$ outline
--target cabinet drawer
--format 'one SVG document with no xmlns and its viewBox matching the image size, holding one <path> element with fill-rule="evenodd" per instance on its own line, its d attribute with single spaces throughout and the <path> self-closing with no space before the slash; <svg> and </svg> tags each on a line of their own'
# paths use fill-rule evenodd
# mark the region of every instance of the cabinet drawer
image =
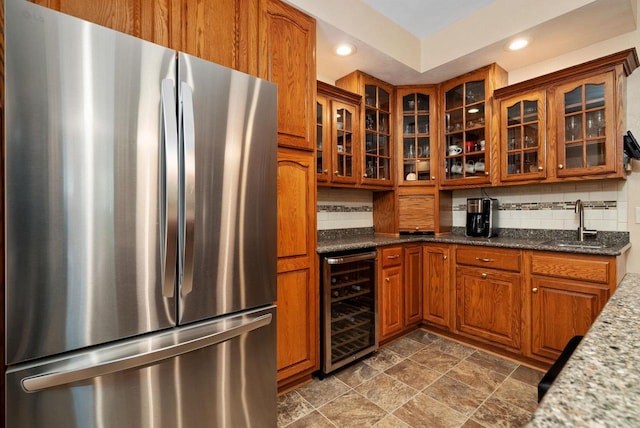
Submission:
<svg viewBox="0 0 640 428">
<path fill-rule="evenodd" d="M 396 265 L 400 265 L 402 261 L 402 247 L 390 247 L 388 248 L 383 248 L 381 252 L 382 254 L 381 263 L 382 267 L 392 266 Z"/>
<path fill-rule="evenodd" d="M 531 270 L 532 274 L 535 274 L 570 279 L 583 280 L 598 283 L 609 284 L 610 278 L 611 265 L 612 261 L 605 258 L 594 256 L 580 256 L 568 254 L 557 255 L 547 254 L 534 254 L 532 255 Z"/>
<path fill-rule="evenodd" d="M 499 249 L 493 249 L 485 247 L 466 246 L 464 247 L 458 247 L 456 253 L 456 262 L 459 264 L 497 269 L 518 272 L 521 270 L 521 255 L 520 251 Z"/>
</svg>

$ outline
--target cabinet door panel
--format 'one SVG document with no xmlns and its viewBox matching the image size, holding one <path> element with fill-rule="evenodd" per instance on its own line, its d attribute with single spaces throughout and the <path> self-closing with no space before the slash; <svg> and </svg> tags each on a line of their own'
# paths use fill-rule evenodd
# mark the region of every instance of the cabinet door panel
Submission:
<svg viewBox="0 0 640 428">
<path fill-rule="evenodd" d="M 379 290 L 380 306 L 379 310 L 380 318 L 380 341 L 402 330 L 403 326 L 403 304 L 402 281 L 402 266 L 400 265 L 383 269 Z"/>
<path fill-rule="evenodd" d="M 593 287 L 573 281 L 533 277 L 532 282 L 532 354 L 553 360 L 557 359 L 568 342 L 574 335 L 584 335 L 595 320 L 606 301 L 607 292 L 606 288 Z"/>
<path fill-rule="evenodd" d="M 280 153 L 278 163 L 278 257 L 310 256 L 309 252 L 312 228 L 310 222 L 314 218 L 309 214 L 315 212 L 315 204 L 314 191 L 309 188 L 314 182 L 314 175 L 311 160 L 307 155 L 300 158 L 291 158 Z"/>
<path fill-rule="evenodd" d="M 176 49 L 177 35 L 172 33 L 171 23 L 179 18 L 175 16 L 176 12 L 172 7 L 172 0 L 145 1 L 141 0 L 108 0 L 98 1 L 76 0 L 33 0 L 34 3 L 122 32 L 137 37 L 168 47 Z"/>
<path fill-rule="evenodd" d="M 410 325 L 419 323 L 422 319 L 422 280 L 423 268 L 422 247 L 421 246 L 409 247 L 404 249 L 404 268 L 405 272 L 404 279 L 404 288 L 405 296 L 404 300 L 405 306 L 405 325 Z"/>
<path fill-rule="evenodd" d="M 317 359 L 315 354 L 317 337 L 315 331 L 316 321 L 311 318 L 318 313 L 309 309 L 315 301 L 309 286 L 312 280 L 309 269 L 302 269 L 278 274 L 277 327 L 277 367 L 279 372 L 278 379 L 285 377 L 294 371 L 298 371 L 314 367 Z"/>
<path fill-rule="evenodd" d="M 275 0 L 262 0 L 264 5 L 261 35 L 261 62 L 260 77 L 278 84 L 278 117 L 279 145 L 312 150 L 315 145 L 316 87 L 315 46 L 316 41 L 315 30 L 315 20 L 282 2 Z"/>
<path fill-rule="evenodd" d="M 489 271 L 476 268 L 457 268 L 457 328 L 459 332 L 499 344 L 505 345 L 519 352 L 521 340 L 521 296 L 520 275 L 497 271 Z"/>
<path fill-rule="evenodd" d="M 435 198 L 431 195 L 400 195 L 398 198 L 398 227 L 399 231 L 407 231 L 411 232 L 418 231 L 435 231 Z"/>
<path fill-rule="evenodd" d="M 182 37 L 181 50 L 195 56 L 254 75 L 258 73 L 257 66 L 258 51 L 257 44 L 258 12 L 258 0 L 219 0 L 211 1 L 189 0 L 181 0 L 182 10 Z"/>
<path fill-rule="evenodd" d="M 423 297 L 423 319 L 428 322 L 444 328 L 448 330 L 451 326 L 451 316 L 450 307 L 451 297 L 449 267 L 450 269 L 449 252 L 448 247 L 439 247 L 429 245 L 424 247 L 423 257 L 424 261 L 424 275 L 423 286 L 424 290 Z"/>
</svg>

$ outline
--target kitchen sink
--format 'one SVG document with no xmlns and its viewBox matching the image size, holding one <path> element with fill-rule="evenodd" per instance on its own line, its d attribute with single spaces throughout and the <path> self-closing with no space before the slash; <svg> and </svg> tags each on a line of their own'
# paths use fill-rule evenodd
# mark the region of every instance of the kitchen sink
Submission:
<svg viewBox="0 0 640 428">
<path fill-rule="evenodd" d="M 582 248 L 591 249 L 599 249 L 606 248 L 609 246 L 606 244 L 601 242 L 579 241 L 569 241 L 553 240 L 543 242 L 544 245 L 556 246 L 559 247 Z"/>
</svg>

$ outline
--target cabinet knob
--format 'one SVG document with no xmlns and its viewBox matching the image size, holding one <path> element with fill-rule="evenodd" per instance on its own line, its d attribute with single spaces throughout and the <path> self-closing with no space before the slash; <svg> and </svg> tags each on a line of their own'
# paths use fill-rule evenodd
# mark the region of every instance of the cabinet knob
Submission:
<svg viewBox="0 0 640 428">
<path fill-rule="evenodd" d="M 339 171 L 337 170 L 335 171 L 334 172 L 335 175 L 339 175 Z"/>
<path fill-rule="evenodd" d="M 486 175 L 484 176 L 489 176 L 489 172 L 487 171 L 486 170 L 484 174 Z"/>
<path fill-rule="evenodd" d="M 563 164 L 559 164 L 558 167 L 558 169 L 563 169 L 564 167 L 564 165 Z"/>
<path fill-rule="evenodd" d="M 324 169 L 323 172 L 324 174 L 328 174 L 328 170 L 326 169 Z"/>
<path fill-rule="evenodd" d="M 415 228 L 415 230 L 419 230 L 420 229 L 417 225 Z"/>
<path fill-rule="evenodd" d="M 538 288 L 533 288 L 532 290 L 532 294 L 533 292 L 534 294 L 538 292 Z"/>
<path fill-rule="evenodd" d="M 447 260 L 448 256 L 447 255 L 443 255 L 443 260 Z"/>
<path fill-rule="evenodd" d="M 431 176 L 431 180 L 435 180 L 437 178 L 435 176 Z"/>
<path fill-rule="evenodd" d="M 386 282 L 390 282 L 390 278 L 388 277 L 386 277 L 385 280 Z"/>
<path fill-rule="evenodd" d="M 482 279 L 486 279 L 487 278 L 487 274 L 486 273 L 482 273 L 481 276 Z"/>
<path fill-rule="evenodd" d="M 538 171 L 543 171 L 544 169 L 544 167 L 542 166 L 538 166 Z"/>
</svg>

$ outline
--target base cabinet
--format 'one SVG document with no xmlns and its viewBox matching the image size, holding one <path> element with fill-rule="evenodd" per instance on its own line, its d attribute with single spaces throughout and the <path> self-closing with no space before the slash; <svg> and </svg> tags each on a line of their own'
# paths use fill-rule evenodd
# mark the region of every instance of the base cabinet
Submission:
<svg viewBox="0 0 640 428">
<path fill-rule="evenodd" d="M 388 247 L 381 250 L 379 254 L 380 277 L 378 282 L 379 296 L 379 339 L 381 342 L 394 336 L 403 330 L 404 325 L 403 278 L 402 247 Z"/>
<path fill-rule="evenodd" d="M 531 304 L 532 314 L 532 341 L 531 353 L 535 356 L 553 360 L 557 359 L 566 345 L 573 336 L 585 334 L 593 323 L 607 299 L 608 290 L 606 288 L 589 286 L 576 281 L 533 277 L 532 282 L 532 300 Z"/>
<path fill-rule="evenodd" d="M 493 344 L 507 346 L 511 352 L 519 352 L 521 343 L 521 282 L 519 274 L 473 267 L 463 267 L 457 269 L 456 278 L 456 303 L 457 307 L 456 328 L 460 334 L 473 336 L 474 338 L 489 342 Z"/>
<path fill-rule="evenodd" d="M 452 290 L 450 279 L 450 251 L 448 245 L 430 245 L 423 246 L 423 319 L 426 323 L 450 331 L 452 324 L 451 312 Z"/>
<path fill-rule="evenodd" d="M 404 318 L 404 323 L 406 327 L 416 325 L 423 319 L 422 310 L 423 292 L 422 288 L 423 266 L 423 257 L 422 246 L 418 245 L 404 248 L 404 301 L 405 305 Z"/>
</svg>

